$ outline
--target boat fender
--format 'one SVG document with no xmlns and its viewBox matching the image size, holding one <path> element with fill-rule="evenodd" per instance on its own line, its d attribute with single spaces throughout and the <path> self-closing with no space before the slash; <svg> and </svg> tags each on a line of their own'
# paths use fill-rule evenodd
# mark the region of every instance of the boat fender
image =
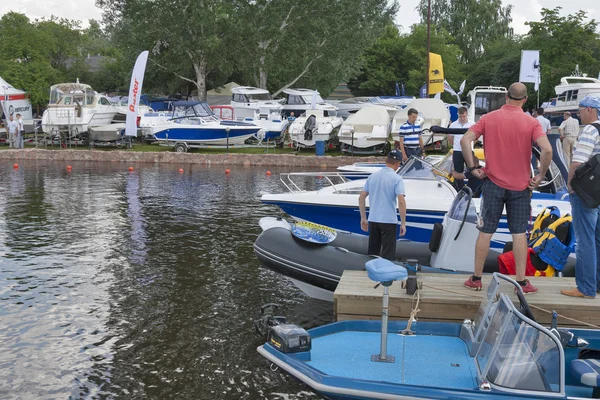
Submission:
<svg viewBox="0 0 600 400">
<path fill-rule="evenodd" d="M 432 252 L 437 252 L 439 249 L 441 242 L 443 230 L 443 226 L 442 223 L 438 222 L 436 223 L 435 223 L 432 230 L 432 234 L 429 243 L 429 250 Z"/>
</svg>

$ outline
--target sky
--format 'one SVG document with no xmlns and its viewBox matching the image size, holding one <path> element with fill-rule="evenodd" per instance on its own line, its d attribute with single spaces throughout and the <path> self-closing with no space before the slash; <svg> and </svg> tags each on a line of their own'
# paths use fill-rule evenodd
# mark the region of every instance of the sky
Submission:
<svg viewBox="0 0 600 400">
<path fill-rule="evenodd" d="M 80 20 L 85 28 L 88 19 L 101 19 L 101 10 L 95 7 L 95 0 L 12 0 L 0 1 L 0 16 L 12 10 L 22 13 L 33 19 L 54 15 L 58 17 Z M 590 18 L 600 21 L 600 3 L 596 0 L 572 0 L 568 2 L 561 0 L 501 0 L 505 6 L 509 4 L 513 5 L 513 27 L 516 34 L 524 34 L 528 32 L 528 28 L 525 24 L 526 21 L 540 21 L 540 9 L 545 8 L 553 9 L 558 6 L 562 6 L 561 14 L 566 15 L 582 10 L 587 11 Z M 403 32 L 408 32 L 411 25 L 419 21 L 419 16 L 415 10 L 418 0 L 400 0 L 401 7 L 396 20 L 397 24 L 401 25 Z"/>
</svg>

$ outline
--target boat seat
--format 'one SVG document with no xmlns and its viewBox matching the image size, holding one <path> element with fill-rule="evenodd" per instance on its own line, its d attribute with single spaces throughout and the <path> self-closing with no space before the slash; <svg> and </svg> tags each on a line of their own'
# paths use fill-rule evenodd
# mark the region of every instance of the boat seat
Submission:
<svg viewBox="0 0 600 400">
<path fill-rule="evenodd" d="M 594 389 L 594 399 L 600 392 L 600 360 L 596 359 L 576 359 L 571 361 L 571 374 L 577 381 L 586 386 L 593 387 Z"/>
<path fill-rule="evenodd" d="M 366 270 L 370 279 L 376 282 L 390 282 L 400 280 L 406 280 L 408 276 L 408 273 L 405 267 L 394 263 L 386 259 L 380 258 L 376 258 L 365 263 Z"/>
</svg>

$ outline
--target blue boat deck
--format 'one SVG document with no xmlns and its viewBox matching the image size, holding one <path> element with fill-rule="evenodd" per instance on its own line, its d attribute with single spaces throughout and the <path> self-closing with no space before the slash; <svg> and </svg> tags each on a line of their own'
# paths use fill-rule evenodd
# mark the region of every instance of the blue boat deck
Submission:
<svg viewBox="0 0 600 400">
<path fill-rule="evenodd" d="M 388 355 L 396 356 L 395 363 L 371 362 L 371 355 L 380 353 L 380 332 L 370 332 L 344 331 L 316 338 L 312 341 L 311 361 L 306 363 L 328 375 L 350 378 L 419 386 L 429 386 L 459 389 L 472 389 L 477 387 L 476 370 L 473 358 L 468 356 L 468 350 L 464 341 L 457 337 L 424 335 L 406 336 L 392 333 L 388 337 Z M 429 370 L 429 374 L 422 373 Z"/>
</svg>

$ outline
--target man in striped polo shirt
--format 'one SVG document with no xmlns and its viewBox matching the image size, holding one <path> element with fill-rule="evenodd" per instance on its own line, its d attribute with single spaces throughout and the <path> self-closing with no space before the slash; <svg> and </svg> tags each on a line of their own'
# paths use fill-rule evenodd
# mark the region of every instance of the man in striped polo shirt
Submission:
<svg viewBox="0 0 600 400">
<path fill-rule="evenodd" d="M 425 156 L 424 146 L 421 135 L 421 127 L 416 122 L 418 116 L 418 112 L 415 108 L 408 109 L 408 120 L 399 128 L 399 148 L 402 152 L 403 162 L 412 156 Z"/>
<path fill-rule="evenodd" d="M 593 156 L 600 153 L 600 131 L 592 124 L 600 124 L 599 114 L 600 110 L 600 97 L 594 96 L 588 96 L 581 100 L 578 113 L 585 127 L 578 137 L 574 148 L 573 155 L 569 170 L 568 184 L 573 220 L 573 226 L 577 243 L 576 250 L 575 282 L 577 287 L 560 291 L 564 295 L 574 297 L 595 298 L 600 289 L 600 206 L 593 208 L 587 206 L 571 188 L 571 181 L 577 168 L 588 161 Z"/>
</svg>

